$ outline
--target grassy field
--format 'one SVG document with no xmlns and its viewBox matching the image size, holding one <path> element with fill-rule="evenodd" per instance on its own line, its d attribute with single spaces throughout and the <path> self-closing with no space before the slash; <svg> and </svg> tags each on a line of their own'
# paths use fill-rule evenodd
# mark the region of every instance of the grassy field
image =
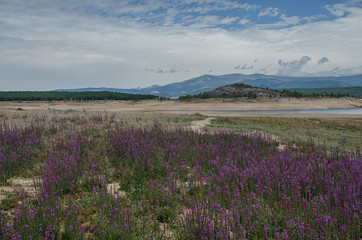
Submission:
<svg viewBox="0 0 362 240">
<path fill-rule="evenodd" d="M 360 239 L 362 159 L 359 150 L 354 149 L 361 145 L 361 120 L 336 120 L 252 117 L 217 117 L 204 133 L 190 130 L 191 123 L 206 118 L 199 114 L 186 115 L 146 113 L 95 113 L 71 111 L 43 111 L 35 112 L 5 110 L 0 113 L 0 239 L 323 239 Z"/>
<path fill-rule="evenodd" d="M 357 147 L 362 147 L 362 119 L 337 119 L 315 118 L 303 118 L 281 117 L 218 117 L 212 121 L 212 123 L 209 127 L 210 130 L 218 130 L 222 129 L 226 130 L 230 130 L 234 132 L 249 132 L 256 131 L 265 133 L 279 137 L 283 142 L 285 140 L 289 143 L 309 144 L 312 140 L 317 145 L 319 145 L 336 150 L 337 148 L 349 151 L 355 151 Z"/>
</svg>

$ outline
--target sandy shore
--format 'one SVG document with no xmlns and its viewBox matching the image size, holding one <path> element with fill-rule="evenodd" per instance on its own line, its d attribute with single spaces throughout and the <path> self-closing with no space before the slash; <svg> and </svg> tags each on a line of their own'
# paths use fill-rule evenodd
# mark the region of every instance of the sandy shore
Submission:
<svg viewBox="0 0 362 240">
<path fill-rule="evenodd" d="M 21 108 L 25 110 L 39 110 L 43 109 L 52 110 L 73 110 L 96 111 L 203 111 L 207 110 L 222 111 L 262 110 L 279 110 L 314 109 L 347 108 L 362 108 L 362 99 L 346 98 L 301 99 L 285 98 L 280 99 L 261 99 L 251 100 L 229 99 L 217 99 L 195 100 L 189 102 L 171 101 L 161 101 L 151 100 L 135 102 L 133 101 L 100 101 L 78 102 L 0 102 L 0 108 L 5 108 L 12 109 Z"/>
<path fill-rule="evenodd" d="M 281 99 L 261 99 L 251 100 L 229 99 L 218 99 L 194 100 L 189 102 L 169 101 L 161 101 L 151 100 L 135 102 L 133 101 L 101 101 L 79 102 L 0 102 L 0 109 L 45 110 L 55 110 L 96 111 L 125 112 L 154 112 L 177 111 L 236 111 L 269 110 L 290 110 L 313 109 L 349 108 L 362 108 L 362 99 L 346 98 L 301 99 L 287 98 Z"/>
</svg>

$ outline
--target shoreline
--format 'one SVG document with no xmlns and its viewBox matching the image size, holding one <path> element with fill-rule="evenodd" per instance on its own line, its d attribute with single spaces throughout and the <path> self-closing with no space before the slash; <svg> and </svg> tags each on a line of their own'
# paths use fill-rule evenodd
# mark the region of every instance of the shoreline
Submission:
<svg viewBox="0 0 362 240">
<path fill-rule="evenodd" d="M 362 108 L 362 99 L 348 98 L 328 98 L 306 99 L 287 98 L 267 99 L 265 98 L 252 100 L 246 99 L 212 99 L 185 101 L 174 101 L 170 100 L 166 101 L 155 100 L 129 101 L 99 101 L 77 102 L 66 102 L 62 101 L 46 102 L 37 101 L 31 102 L 0 102 L 0 109 L 35 111 L 43 110 L 52 111 L 65 111 L 70 110 L 75 111 L 98 112 L 157 112 L 175 112 L 180 111 L 183 113 L 188 112 L 193 113 L 199 111 L 205 114 L 215 114 L 203 111 L 226 111 L 219 114 L 227 114 L 231 111 L 276 111 L 329 109 L 358 108 Z M 251 113 L 233 112 L 230 114 L 235 114 L 242 115 Z M 274 115 L 277 113 L 257 113 L 260 114 Z M 286 113 L 280 113 L 278 115 L 288 114 Z"/>
</svg>

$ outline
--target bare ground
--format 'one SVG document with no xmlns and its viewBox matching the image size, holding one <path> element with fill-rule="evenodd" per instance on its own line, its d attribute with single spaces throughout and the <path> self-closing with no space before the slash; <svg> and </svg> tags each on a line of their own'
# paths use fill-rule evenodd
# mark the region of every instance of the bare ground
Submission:
<svg viewBox="0 0 362 240">
<path fill-rule="evenodd" d="M 6 110 L 14 110 L 37 111 L 73 111 L 96 112 L 171 112 L 175 114 L 188 112 L 207 111 L 242 111 L 265 110 L 290 110 L 313 109 L 350 108 L 362 108 L 362 99 L 348 98 L 322 98 L 318 99 L 304 98 L 300 99 L 292 98 L 260 98 L 255 100 L 241 99 L 213 99 L 185 101 L 161 101 L 155 100 L 133 101 L 106 101 L 68 102 L 60 101 L 38 102 L 0 102 L 0 112 Z M 257 116 L 307 118 L 339 119 L 343 118 L 356 119 L 362 118 L 360 114 L 305 114 L 300 113 L 296 114 L 292 113 L 245 113 L 237 112 L 207 113 L 203 112 L 202 114 L 209 117 L 218 116 Z"/>
<path fill-rule="evenodd" d="M 203 132 L 205 127 L 210 124 L 212 119 L 215 119 L 213 118 L 205 118 L 207 119 L 197 121 L 193 121 L 190 126 L 191 130 L 196 131 L 201 133 Z"/>
<path fill-rule="evenodd" d="M 222 111 L 262 110 L 284 110 L 307 109 L 351 108 L 358 108 L 362 107 L 362 99 L 346 98 L 332 98 L 310 99 L 304 98 L 300 99 L 290 98 L 276 98 L 272 99 L 268 98 L 251 100 L 243 99 L 217 99 L 195 100 L 185 102 L 177 101 L 160 101 L 156 100 L 134 101 L 100 101 L 78 102 L 62 102 L 64 101 L 54 102 L 0 102 L 0 109 L 4 108 L 11 109 L 16 109 L 20 108 L 26 110 L 63 110 L 98 111 L 203 111 L 207 110 Z"/>
</svg>

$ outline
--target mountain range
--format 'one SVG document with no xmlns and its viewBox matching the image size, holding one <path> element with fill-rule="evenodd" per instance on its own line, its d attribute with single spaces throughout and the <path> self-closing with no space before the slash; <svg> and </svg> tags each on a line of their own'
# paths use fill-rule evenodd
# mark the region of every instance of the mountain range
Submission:
<svg viewBox="0 0 362 240">
<path fill-rule="evenodd" d="M 204 75 L 184 81 L 168 84 L 163 86 L 155 85 L 144 88 L 123 89 L 115 88 L 89 88 L 67 89 L 59 89 L 54 91 L 66 91 L 70 92 L 91 91 L 107 91 L 138 94 L 149 94 L 166 97 L 176 97 L 191 94 L 191 95 L 212 90 L 221 86 L 237 83 L 242 83 L 257 87 L 272 89 L 321 88 L 332 88 L 351 87 L 362 86 L 362 75 L 331 77 L 292 77 L 268 75 L 259 74 L 247 75 L 235 73 L 236 74 L 229 74 L 216 76 L 214 75 Z"/>
</svg>

